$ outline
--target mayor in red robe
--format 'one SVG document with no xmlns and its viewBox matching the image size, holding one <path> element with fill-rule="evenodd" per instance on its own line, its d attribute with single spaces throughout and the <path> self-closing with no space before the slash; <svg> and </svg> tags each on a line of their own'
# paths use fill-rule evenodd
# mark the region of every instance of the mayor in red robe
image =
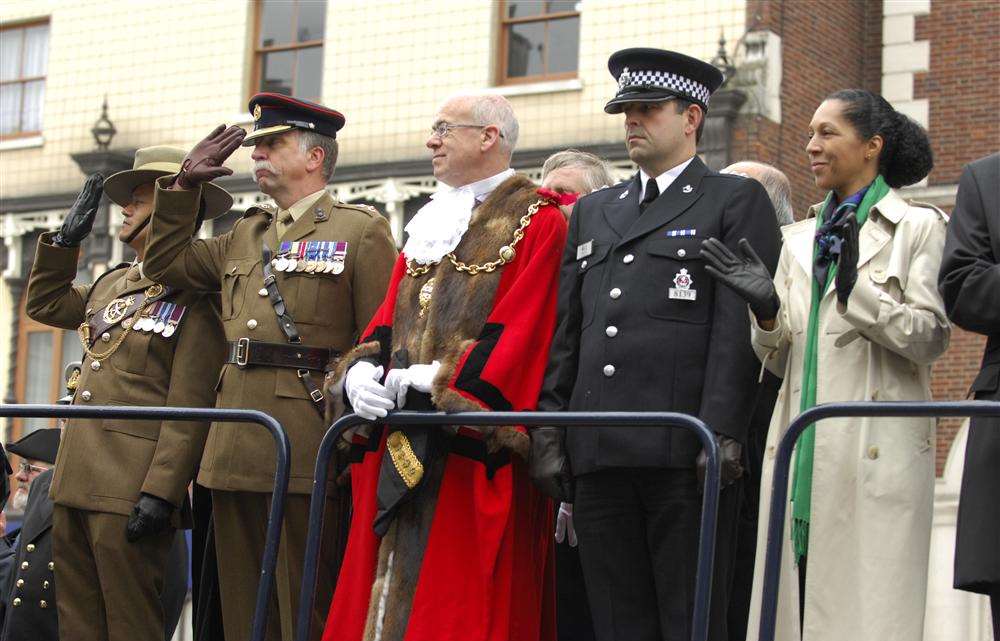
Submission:
<svg viewBox="0 0 1000 641">
<path fill-rule="evenodd" d="M 324 641 L 553 641 L 555 629 L 551 502 L 532 486 L 527 470 L 528 436 L 524 427 L 366 427 L 343 444 L 350 451 L 353 515 L 345 556 L 323 636 Z M 402 404 L 407 410 L 482 411 L 534 411 L 555 325 L 559 267 L 568 225 L 553 199 L 539 194 L 530 180 L 509 170 L 473 185 L 492 189 L 473 209 L 456 248 L 437 263 L 419 264 L 403 251 L 395 266 L 387 295 L 356 348 L 345 355 L 328 379 L 328 397 L 342 402 L 344 378 L 361 361 L 372 364 L 380 381 L 391 380 L 393 369 L 419 364 L 435 364 L 428 394 L 409 389 Z"/>
</svg>

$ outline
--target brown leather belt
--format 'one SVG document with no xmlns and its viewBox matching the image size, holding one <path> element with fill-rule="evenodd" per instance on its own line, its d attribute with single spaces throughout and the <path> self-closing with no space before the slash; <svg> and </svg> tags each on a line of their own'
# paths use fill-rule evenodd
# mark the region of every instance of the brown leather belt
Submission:
<svg viewBox="0 0 1000 641">
<path fill-rule="evenodd" d="M 240 368 L 255 366 L 265 366 L 322 371 L 337 352 L 328 348 L 310 347 L 301 345 L 273 343 L 243 338 L 229 342 L 226 363 L 236 365 Z"/>
</svg>

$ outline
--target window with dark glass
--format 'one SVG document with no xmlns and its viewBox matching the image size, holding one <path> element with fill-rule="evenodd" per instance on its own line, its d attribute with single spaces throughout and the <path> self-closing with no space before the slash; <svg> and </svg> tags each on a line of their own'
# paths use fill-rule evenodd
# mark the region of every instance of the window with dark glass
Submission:
<svg viewBox="0 0 1000 641">
<path fill-rule="evenodd" d="M 253 80 L 250 93 L 273 92 L 314 101 L 319 101 L 321 94 L 323 43 L 327 0 L 259 0 L 254 4 L 257 12 L 254 45 L 254 61 Z"/>
<path fill-rule="evenodd" d="M 579 55 L 580 16 L 578 0 L 504 0 L 499 3 L 500 11 L 499 84 L 504 84 L 573 78 L 577 76 Z"/>
<path fill-rule="evenodd" d="M 40 133 L 42 129 L 42 116 L 48 55 L 49 25 L 47 21 L 0 28 L 0 138 L 15 137 Z"/>
</svg>

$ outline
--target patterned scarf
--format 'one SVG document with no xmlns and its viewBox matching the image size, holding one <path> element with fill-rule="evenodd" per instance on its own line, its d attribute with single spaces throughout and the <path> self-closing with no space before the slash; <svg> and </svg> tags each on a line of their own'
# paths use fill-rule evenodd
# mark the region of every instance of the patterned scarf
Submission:
<svg viewBox="0 0 1000 641">
<path fill-rule="evenodd" d="M 812 291 L 803 368 L 803 381 L 800 402 L 800 414 L 815 405 L 818 361 L 818 332 L 820 301 L 835 278 L 837 261 L 840 255 L 842 238 L 840 230 L 851 211 L 855 212 L 859 228 L 866 222 L 871 207 L 891 190 L 880 174 L 871 184 L 835 206 L 833 191 L 828 194 L 821 209 L 822 215 L 818 218 L 814 249 Z M 796 561 L 807 555 L 812 492 L 813 467 L 815 446 L 815 425 L 810 425 L 802 434 L 797 444 L 791 499 L 792 505 L 792 536 Z"/>
</svg>

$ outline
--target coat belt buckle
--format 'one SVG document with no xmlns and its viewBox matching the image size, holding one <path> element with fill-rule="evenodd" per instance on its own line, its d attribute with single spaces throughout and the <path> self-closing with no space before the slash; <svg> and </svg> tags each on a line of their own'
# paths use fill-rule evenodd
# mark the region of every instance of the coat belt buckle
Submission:
<svg viewBox="0 0 1000 641">
<path fill-rule="evenodd" d="M 248 363 L 250 340 L 248 337 L 244 337 L 237 340 L 237 347 L 235 360 L 237 367 L 241 368 L 241 369 L 246 367 Z"/>
</svg>

